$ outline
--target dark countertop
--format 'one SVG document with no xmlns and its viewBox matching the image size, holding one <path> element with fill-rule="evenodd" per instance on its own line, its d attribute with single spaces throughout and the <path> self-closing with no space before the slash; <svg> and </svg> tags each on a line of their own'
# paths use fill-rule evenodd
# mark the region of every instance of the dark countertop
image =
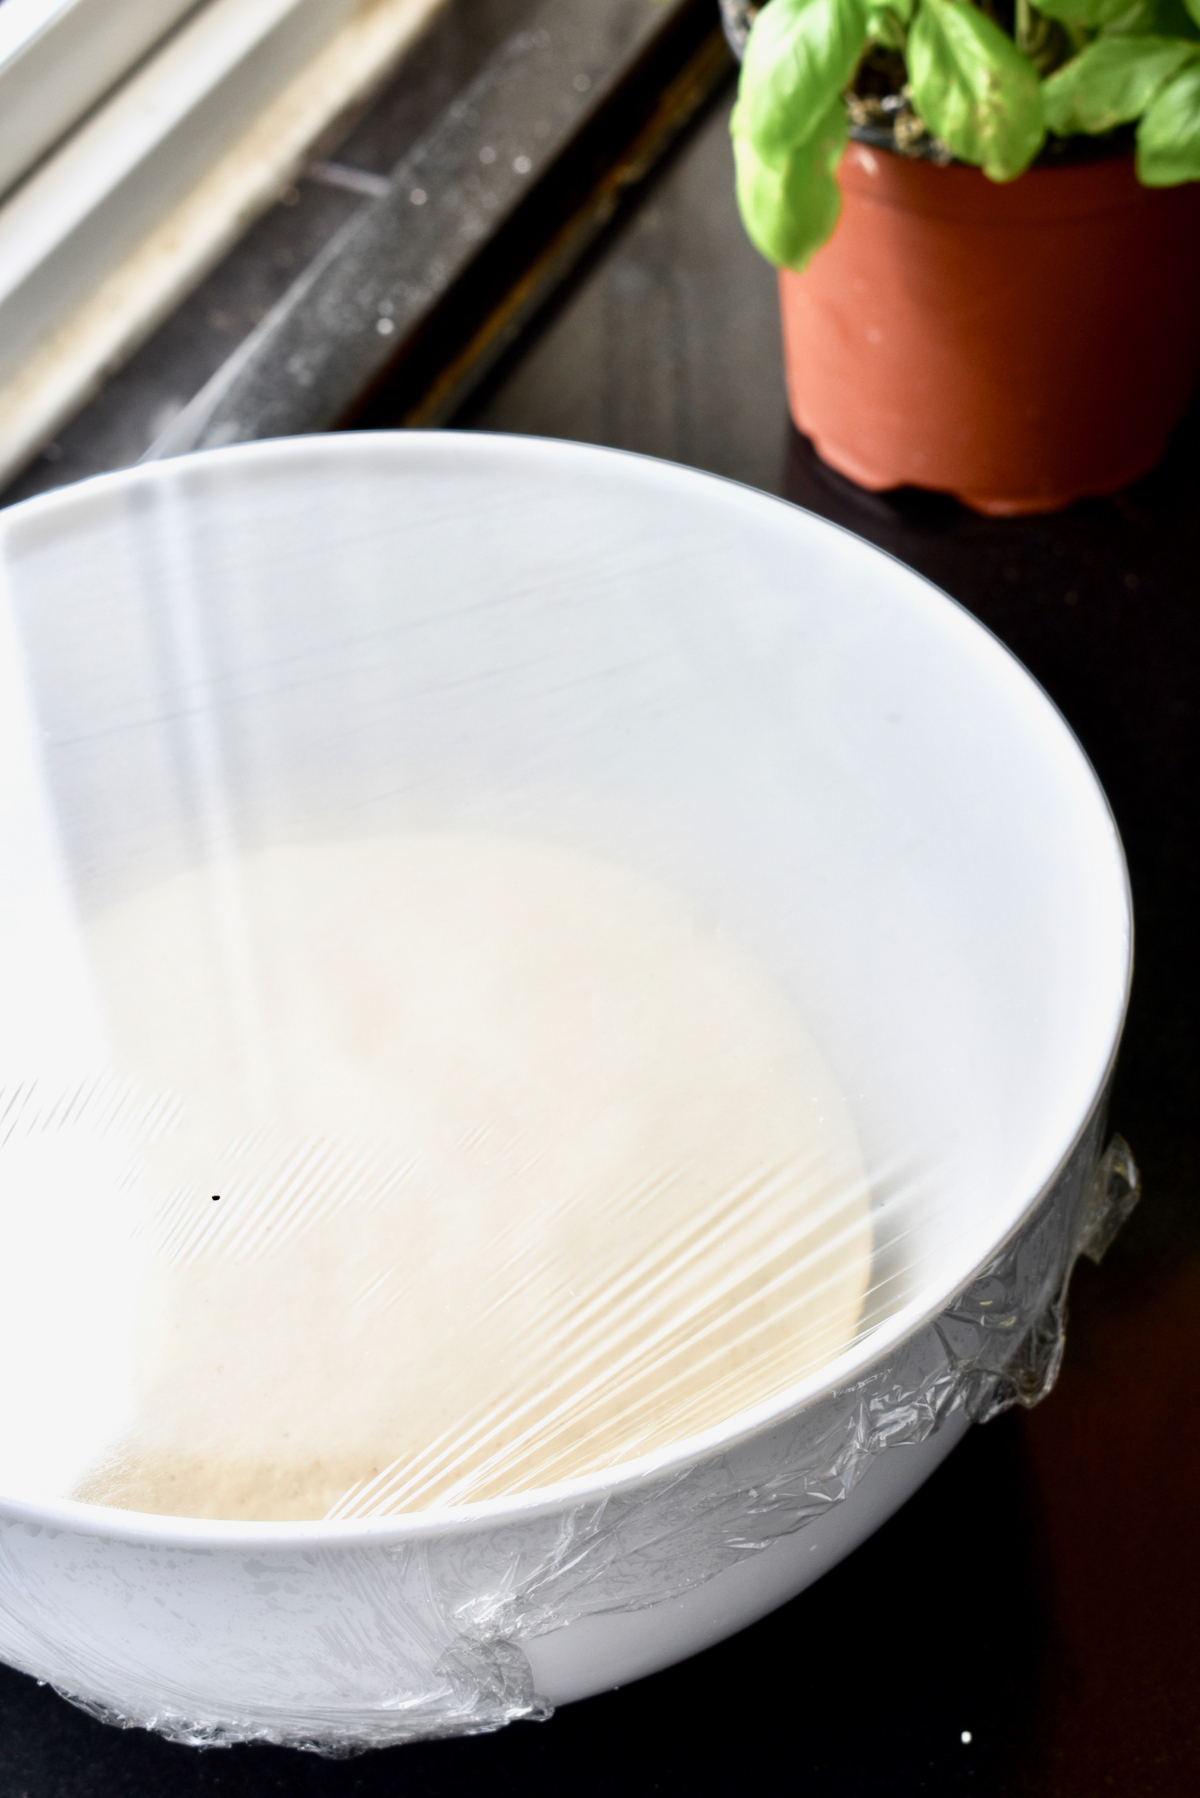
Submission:
<svg viewBox="0 0 1200 1798">
<path fill-rule="evenodd" d="M 932 496 L 866 497 L 824 468 L 785 418 L 773 275 L 743 239 L 733 206 L 724 99 L 675 153 L 638 205 L 457 422 L 467 427 L 576 437 L 673 458 L 760 486 L 846 525 L 929 576 L 1011 645 L 1076 729 L 1112 801 L 1129 857 L 1138 926 L 1138 968 L 1111 1116 L 1143 1167 L 1145 1201 L 1101 1268 L 1076 1273 L 1067 1361 L 1056 1392 L 1037 1410 L 976 1429 L 913 1501 L 864 1547 L 799 1599 L 734 1639 L 668 1672 L 492 1737 L 395 1749 L 340 1763 L 261 1747 L 197 1752 L 97 1723 L 22 1676 L 0 1668 L 0 1798 L 148 1798 L 148 1794 L 403 1794 L 407 1797 L 680 1794 L 974 1794 L 1006 1798 L 1182 1798 L 1200 1788 L 1200 1406 L 1200 1211 L 1196 1196 L 1196 918 L 1200 916 L 1196 822 L 1200 523 L 1200 413 L 1192 410 L 1159 471 L 1130 491 L 1047 519 L 986 521 Z"/>
</svg>

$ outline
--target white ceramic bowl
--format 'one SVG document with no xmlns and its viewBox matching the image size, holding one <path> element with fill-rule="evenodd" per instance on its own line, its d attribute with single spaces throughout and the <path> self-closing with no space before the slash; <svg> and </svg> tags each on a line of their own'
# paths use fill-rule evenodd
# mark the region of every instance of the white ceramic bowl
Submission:
<svg viewBox="0 0 1200 1798">
<path fill-rule="evenodd" d="M 1130 916 L 1122 852 L 1103 796 L 1074 738 L 1034 682 L 984 629 L 920 578 L 843 531 L 758 493 L 672 466 L 560 442 L 407 432 L 271 442 L 125 471 L 15 507 L 0 520 L 0 563 L 16 627 L 0 643 L 7 778 L 0 829 L 0 1078 L 68 1041 L 78 1024 L 56 929 L 64 892 L 83 910 L 220 834 L 256 840 L 334 811 L 370 829 L 436 823 L 513 824 L 667 876 L 719 914 L 791 991 L 851 1098 L 882 1191 L 905 1154 L 926 1170 L 877 1242 L 872 1327 L 838 1362 L 780 1399 L 648 1461 L 505 1503 L 365 1523 L 252 1525 L 156 1518 L 8 1493 L 0 1497 L 0 1655 L 105 1712 L 186 1738 L 365 1743 L 488 1726 L 631 1679 L 715 1641 L 799 1591 L 871 1531 L 925 1477 L 995 1390 L 1055 1338 L 1055 1305 L 1082 1230 L 1130 973 Z"/>
</svg>

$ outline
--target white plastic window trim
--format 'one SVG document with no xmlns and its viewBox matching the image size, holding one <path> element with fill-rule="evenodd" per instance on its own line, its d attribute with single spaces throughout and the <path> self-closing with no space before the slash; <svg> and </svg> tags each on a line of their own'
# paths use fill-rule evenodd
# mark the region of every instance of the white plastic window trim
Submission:
<svg viewBox="0 0 1200 1798">
<path fill-rule="evenodd" d="M 197 0 L 5 0 L 0 7 L 0 196 L 17 182 L 197 4 Z"/>
</svg>

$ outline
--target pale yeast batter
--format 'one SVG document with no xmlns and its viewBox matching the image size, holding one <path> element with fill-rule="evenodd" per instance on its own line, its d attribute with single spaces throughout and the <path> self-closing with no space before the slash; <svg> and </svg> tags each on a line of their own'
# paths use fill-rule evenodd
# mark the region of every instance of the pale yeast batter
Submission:
<svg viewBox="0 0 1200 1798">
<path fill-rule="evenodd" d="M 375 1514 L 501 1496 L 661 1449 L 781 1390 L 842 1349 L 854 1334 L 869 1273 L 868 1193 L 847 1108 L 791 1004 L 748 952 L 669 889 L 617 865 L 512 838 L 463 832 L 278 846 L 181 875 L 124 901 L 91 923 L 88 940 L 117 1072 L 183 1099 L 180 1123 L 145 1150 L 140 1290 L 134 1322 L 132 1423 L 76 1489 L 77 1496 L 132 1509 L 231 1519 L 308 1519 Z"/>
</svg>

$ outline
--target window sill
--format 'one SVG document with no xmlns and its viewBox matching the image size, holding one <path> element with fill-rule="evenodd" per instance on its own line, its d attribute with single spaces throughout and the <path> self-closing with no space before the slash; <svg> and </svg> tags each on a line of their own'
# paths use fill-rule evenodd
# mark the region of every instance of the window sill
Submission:
<svg viewBox="0 0 1200 1798">
<path fill-rule="evenodd" d="M 172 308 L 292 179 L 317 140 L 382 81 L 444 0 L 231 0 L 218 0 L 193 18 L 0 207 L 0 483 L 17 471 Z"/>
</svg>

